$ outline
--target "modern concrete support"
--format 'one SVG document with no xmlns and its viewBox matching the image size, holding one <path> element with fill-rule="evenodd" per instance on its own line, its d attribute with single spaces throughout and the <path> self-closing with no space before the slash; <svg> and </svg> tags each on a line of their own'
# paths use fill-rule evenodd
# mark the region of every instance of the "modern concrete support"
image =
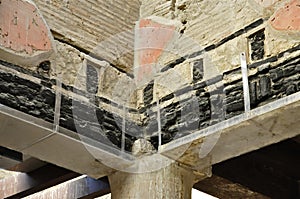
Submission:
<svg viewBox="0 0 300 199">
<path fill-rule="evenodd" d="M 194 173 L 190 170 L 186 169 L 182 167 L 177 163 L 173 163 L 166 167 L 156 171 L 147 173 L 128 173 L 120 171 L 108 176 L 110 183 L 112 195 L 112 199 L 119 199 L 123 198 L 130 199 L 136 199 L 140 198 L 149 199 L 164 199 L 162 198 L 190 199 L 193 185 L 197 179 Z"/>
<path fill-rule="evenodd" d="M 219 199 L 215 197 L 205 193 L 197 190 L 198 189 L 192 189 L 192 199 L 198 199 L 202 198 L 209 199 Z M 108 194 L 107 194 L 103 196 L 96 198 L 97 199 L 111 199 L 111 193 L 110 193 Z"/>
</svg>

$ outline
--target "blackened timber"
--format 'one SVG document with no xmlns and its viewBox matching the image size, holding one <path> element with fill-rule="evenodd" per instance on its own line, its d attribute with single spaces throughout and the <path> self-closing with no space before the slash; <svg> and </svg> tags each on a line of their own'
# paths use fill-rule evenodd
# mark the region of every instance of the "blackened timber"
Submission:
<svg viewBox="0 0 300 199">
<path fill-rule="evenodd" d="M 162 107 L 161 112 L 163 115 L 162 129 L 163 143 L 166 143 L 179 136 L 183 136 L 187 132 L 192 132 L 214 124 L 222 119 L 223 115 L 227 119 L 243 113 L 243 95 L 241 79 L 226 83 L 221 87 L 224 76 L 239 73 L 238 68 L 207 80 L 200 80 L 191 85 L 186 86 L 163 97 L 159 102 L 168 102 L 187 93 L 193 92 L 194 98 L 189 99 L 185 98 L 171 104 L 172 108 L 166 107 Z M 105 141 L 110 146 L 120 147 L 122 118 L 117 114 L 113 114 L 99 107 L 100 103 L 105 103 L 117 108 L 120 110 L 120 105 L 105 98 L 99 97 L 87 92 L 83 91 L 77 95 L 95 99 L 86 103 L 66 95 L 62 94 L 61 114 L 60 123 L 63 127 L 72 130 L 97 141 Z M 50 84 L 54 84 L 56 80 L 51 80 L 44 77 L 41 81 L 46 81 L 42 84 L 39 84 L 11 73 L 0 71 L 0 103 L 47 121 L 53 123 L 53 116 L 55 100 L 55 94 L 54 89 Z M 300 72 L 300 56 L 288 59 L 276 65 L 269 66 L 268 63 L 262 65 L 258 65 L 257 72 L 249 77 L 250 85 L 251 107 L 255 108 L 299 91 L 300 87 L 299 70 Z M 155 112 L 155 106 L 153 102 L 147 106 L 137 110 L 133 109 L 131 111 L 138 114 L 144 114 L 146 119 L 143 121 L 132 121 L 127 118 L 128 129 L 126 126 L 126 150 L 131 151 L 131 145 L 134 141 L 145 128 L 149 128 L 149 136 L 156 136 L 156 128 L 157 124 L 154 122 Z M 149 102 L 153 101 L 153 91 L 152 84 L 144 90 L 145 97 Z M 198 107 L 189 108 L 191 104 L 195 103 L 194 99 L 197 99 Z M 225 105 L 223 109 L 216 108 L 221 104 Z M 223 96 L 215 101 L 218 94 Z M 152 137 L 154 146 L 156 138 Z M 207 86 L 214 85 L 212 90 Z M 225 113 L 216 112 L 216 110 L 217 110 Z M 193 115 L 188 113 L 193 111 Z M 216 115 L 221 116 L 216 119 Z"/>
<path fill-rule="evenodd" d="M 220 41 L 218 43 L 212 44 L 206 47 L 202 50 L 194 52 L 188 55 L 182 56 L 166 66 L 161 69 L 161 72 L 164 72 L 172 68 L 190 58 L 193 58 L 198 56 L 204 53 L 215 49 L 221 46 L 227 42 L 237 37 L 242 35 L 255 28 L 263 24 L 264 20 L 262 19 L 258 19 L 258 20 L 250 24 L 244 28 L 235 32 L 232 34 L 224 38 Z"/>
</svg>

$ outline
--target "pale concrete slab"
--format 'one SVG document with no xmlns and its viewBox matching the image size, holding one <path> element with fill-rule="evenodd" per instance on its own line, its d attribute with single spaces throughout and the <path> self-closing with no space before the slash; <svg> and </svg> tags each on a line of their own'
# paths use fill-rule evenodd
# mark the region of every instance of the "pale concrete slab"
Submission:
<svg viewBox="0 0 300 199">
<path fill-rule="evenodd" d="M 204 168 L 208 165 L 212 165 L 240 155 L 286 139 L 294 137 L 300 134 L 300 92 L 294 94 L 270 103 L 261 107 L 252 110 L 247 114 L 243 114 L 227 120 L 207 128 L 166 144 L 161 147 L 161 153 L 171 158 L 176 157 L 176 153 L 181 150 L 182 150 L 183 146 L 190 145 L 181 158 L 176 160 L 187 165 L 194 169 Z M 215 141 L 208 143 L 210 149 L 204 156 L 201 152 L 207 143 L 206 143 L 209 138 Z"/>
</svg>

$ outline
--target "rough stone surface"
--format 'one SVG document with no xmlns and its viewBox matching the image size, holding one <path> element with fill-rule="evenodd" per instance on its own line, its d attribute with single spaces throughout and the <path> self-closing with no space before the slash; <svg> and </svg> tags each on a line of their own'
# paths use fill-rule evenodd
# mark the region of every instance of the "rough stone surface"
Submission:
<svg viewBox="0 0 300 199">
<path fill-rule="evenodd" d="M 159 38 L 154 37 L 140 43 L 140 47 L 147 46 L 150 41 L 159 50 L 146 50 L 139 59 L 145 65 L 159 62 L 164 64 L 157 72 L 156 76 L 141 87 L 136 87 L 135 80 L 114 68 L 109 62 L 92 58 L 74 47 L 67 44 L 56 41 L 58 52 L 55 58 L 40 63 L 34 71 L 6 62 L 0 62 L 6 68 L 1 71 L 1 103 L 53 123 L 55 101 L 57 89 L 56 78 L 62 78 L 62 97 L 60 125 L 90 138 L 107 143 L 110 146 L 121 148 L 121 137 L 125 122 L 125 151 L 131 151 L 134 141 L 144 136 L 154 147 L 158 149 L 158 126 L 157 117 L 159 112 L 161 119 L 162 144 L 215 124 L 221 121 L 243 113 L 244 107 L 242 82 L 238 54 L 243 51 L 248 52 L 251 57 L 248 61 L 251 104 L 252 109 L 299 91 L 299 42 L 292 40 L 282 47 L 285 40 L 280 37 L 283 33 L 274 32 L 267 21 L 261 17 L 270 17 L 272 13 L 266 12 L 258 16 L 250 1 L 241 1 L 232 8 L 222 1 L 216 2 L 216 8 L 212 8 L 212 3 L 206 3 L 179 1 L 170 1 L 162 3 L 154 2 L 143 2 L 142 11 L 146 5 L 150 6 L 161 5 L 160 9 L 150 9 L 143 13 L 143 17 L 149 15 L 158 15 L 161 23 L 151 21 L 147 18 L 141 21 L 142 27 L 168 28 L 183 35 L 188 35 L 181 38 L 191 38 L 182 50 L 189 49 L 184 56 L 171 56 L 167 59 L 163 48 L 172 49 L 177 45 L 169 46 L 165 43 L 171 43 L 180 37 L 164 37 L 165 42 L 158 44 Z M 189 47 L 195 40 L 205 48 L 199 51 Z M 193 16 L 191 10 L 201 7 L 200 17 Z M 216 20 L 217 30 L 212 35 L 212 19 Z M 38 4 L 50 7 L 60 5 L 53 2 L 49 4 L 40 2 Z M 208 28 L 197 35 L 200 25 Z M 207 17 L 218 11 L 225 11 L 211 18 Z M 279 3 L 274 2 L 274 9 L 280 8 Z M 280 47 L 270 50 L 271 46 L 276 44 Z M 235 16 L 224 20 L 224 15 Z M 24 75 L 31 76 L 35 78 L 25 78 Z M 161 25 L 170 23 L 175 26 Z M 73 7 L 65 5 L 63 6 L 69 9 Z M 236 24 L 231 24 L 233 20 L 237 20 Z M 182 21 L 180 26 L 176 21 Z M 169 18 L 163 21 L 162 17 Z M 160 106 L 158 111 L 157 100 Z M 184 40 L 179 40 L 182 45 Z M 247 51 L 247 45 L 251 50 Z"/>
<path fill-rule="evenodd" d="M 160 101 L 160 103 L 169 103 L 169 105 L 161 107 L 160 112 L 161 115 L 162 143 L 167 143 L 174 139 L 188 134 L 196 130 L 203 129 L 220 121 L 243 113 L 244 109 L 242 83 L 241 79 L 233 81 L 223 82 L 224 87 L 214 87 L 215 89 L 209 88 L 223 81 L 222 78 L 217 78 L 210 81 L 196 81 L 190 89 L 185 89 L 164 97 Z M 105 143 L 111 146 L 115 145 L 120 148 L 121 146 L 122 122 L 122 116 L 101 108 L 103 103 L 112 106 L 116 106 L 107 99 L 95 96 L 95 93 L 80 92 L 76 90 L 72 91 L 76 93 L 84 96 L 89 99 L 95 99 L 89 102 L 84 102 L 66 95 L 62 94 L 60 125 L 71 130 L 76 131 L 80 134 Z M 0 74 L 1 84 L 1 103 L 53 123 L 55 100 L 55 92 L 52 87 L 52 81 L 43 77 L 41 85 L 2 70 Z M 254 108 L 299 91 L 299 72 L 300 58 L 298 56 L 279 62 L 269 63 L 270 67 L 262 66 L 256 66 L 253 70 L 258 71 L 249 77 L 250 85 L 251 107 Z M 144 114 L 143 126 L 126 118 L 126 150 L 130 152 L 133 143 L 141 134 L 146 129 L 147 135 L 155 148 L 158 148 L 158 137 L 154 134 L 158 131 L 156 103 L 151 100 L 153 92 L 150 88 L 146 87 L 144 95 L 147 107 L 140 113 Z M 177 101 L 175 97 L 180 97 L 188 92 L 195 92 L 195 96 L 191 98 L 190 97 Z M 225 73 L 223 79 L 230 79 L 229 76 L 235 76 L 238 71 L 233 71 Z M 11 67 L 8 63 L 5 67 Z"/>
<path fill-rule="evenodd" d="M 132 149 L 132 154 L 136 156 L 140 156 L 148 154 L 151 154 L 155 152 L 155 150 L 152 144 L 148 140 L 144 139 L 140 139 L 136 140 L 133 144 Z"/>
<path fill-rule="evenodd" d="M 263 7 L 269 7 L 274 4 L 274 3 L 278 1 L 279 0 L 254 0 Z"/>
<path fill-rule="evenodd" d="M 250 36 L 249 37 L 249 41 L 251 50 L 251 54 L 250 55 L 252 60 L 255 61 L 265 58 L 264 57 L 265 52 L 264 47 L 264 43 L 265 37 L 264 30 L 262 30 Z"/>
<path fill-rule="evenodd" d="M 265 28 L 265 33 L 267 40 L 265 43 L 265 56 L 272 56 L 277 54 L 294 46 L 299 40 L 299 32 L 293 31 L 288 33 L 280 31 L 276 31 L 270 24 L 271 20 L 268 21 L 275 12 L 283 7 L 289 0 L 282 1 L 272 0 L 268 1 L 244 0 L 236 2 L 220 1 L 199 1 L 197 0 L 191 1 L 180 0 L 163 2 L 157 1 L 142 1 L 141 10 L 141 17 L 158 16 L 165 18 L 171 21 L 177 21 L 181 22 L 178 32 L 178 38 L 172 42 L 176 44 L 174 49 L 171 47 L 166 49 L 178 53 L 175 57 L 169 53 L 165 53 L 165 56 L 161 56 L 160 61 L 163 65 L 168 64 L 172 65 L 180 60 L 195 56 L 203 54 L 208 54 L 204 62 L 204 67 L 208 69 L 215 68 L 214 73 L 222 74 L 223 71 L 230 70 L 240 65 L 239 56 L 240 52 L 247 52 L 249 48 L 247 42 L 247 38 L 254 33 Z"/>
<path fill-rule="evenodd" d="M 105 59 L 109 62 L 114 64 L 118 68 L 129 73 L 132 73 L 133 61 L 133 50 L 134 40 L 133 38 L 135 22 L 138 21 L 140 4 L 138 0 L 129 1 L 121 0 L 112 1 L 102 0 L 100 1 L 96 0 L 88 1 L 76 0 L 68 1 L 46 0 L 36 0 L 34 1 L 42 14 L 53 33 L 54 37 L 59 40 L 67 43 L 89 54 L 89 53 L 94 54 L 103 59 Z"/>
<path fill-rule="evenodd" d="M 64 43 L 58 42 L 60 41 L 55 41 L 55 42 L 57 49 L 57 53 L 53 56 L 51 60 L 53 64 L 52 64 L 50 76 L 52 78 L 60 77 L 62 82 L 67 85 L 74 86 L 76 86 L 78 80 L 80 76 L 81 68 L 83 67 L 85 55 L 78 50 L 71 46 Z"/>
<path fill-rule="evenodd" d="M 90 103 L 84 102 L 66 95 L 62 94 L 61 108 L 60 113 L 60 124 L 61 126 L 79 133 L 79 134 L 105 143 L 112 146 L 112 143 L 120 147 L 121 131 L 121 123 L 122 119 L 117 115 L 104 110 L 97 107 L 98 103 L 113 103 L 104 98 L 94 97 L 94 102 Z M 43 78 L 44 85 L 36 83 L 28 79 L 25 79 L 18 76 L 1 70 L 0 73 L 0 103 L 16 109 L 47 121 L 53 123 L 54 119 L 54 114 L 55 100 L 56 96 L 55 91 L 52 87 L 52 80 Z M 126 144 L 125 149 L 130 152 L 132 144 L 135 139 L 132 135 L 126 135 Z M 137 127 L 133 128 L 132 126 L 137 126 L 134 122 L 128 121 L 128 128 L 138 129 Z M 81 91 L 80 94 L 90 98 L 90 94 Z M 5 67 L 10 67 L 10 65 L 4 62 L 1 63 L 7 66 Z M 74 92 L 79 92 L 75 88 Z M 107 137 L 111 142 L 106 139 Z"/>
</svg>

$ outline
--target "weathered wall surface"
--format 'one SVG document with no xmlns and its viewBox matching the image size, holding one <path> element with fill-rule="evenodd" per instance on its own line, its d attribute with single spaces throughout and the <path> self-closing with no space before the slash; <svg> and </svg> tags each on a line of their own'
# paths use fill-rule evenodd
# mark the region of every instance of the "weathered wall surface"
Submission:
<svg viewBox="0 0 300 199">
<path fill-rule="evenodd" d="M 140 4 L 138 0 L 127 1 L 125 0 L 114 0 L 110 1 L 104 0 L 94 0 L 90 1 L 80 0 L 34 0 L 37 6 L 44 17 L 54 35 L 55 38 L 77 47 L 77 48 L 95 55 L 112 63 L 122 70 L 130 73 L 132 71 L 133 57 L 134 26 L 139 17 L 139 8 Z"/>
<path fill-rule="evenodd" d="M 132 83 L 132 77 L 113 64 L 103 60 L 91 57 L 99 56 L 89 52 L 95 42 L 104 40 L 108 37 L 130 28 L 130 34 L 134 33 L 133 29 L 134 21 L 129 22 L 130 18 L 137 16 L 132 13 L 133 5 L 127 4 L 129 11 L 125 13 L 122 5 L 122 14 L 131 16 L 129 18 L 118 16 L 119 18 L 115 20 L 117 12 L 104 12 L 104 17 L 102 24 L 96 25 L 94 21 L 94 15 L 89 15 L 89 21 L 85 22 L 87 11 L 96 6 L 96 11 L 103 12 L 99 7 L 104 6 L 107 10 L 112 2 L 105 2 L 101 4 L 83 1 L 78 5 L 72 3 L 80 3 L 71 1 L 35 1 L 38 5 L 37 9 L 31 1 L 12 1 L 16 4 L 0 3 L 0 9 L 8 12 L 1 12 L 1 45 L 8 53 L 0 53 L 0 88 L 0 103 L 47 121 L 54 123 L 55 107 L 60 106 L 60 111 L 59 125 L 96 140 L 107 141 L 107 144 L 120 146 L 121 132 L 121 119 L 119 115 L 123 115 L 122 109 L 123 105 L 129 112 L 126 116 L 138 122 L 139 117 L 135 108 L 136 99 L 135 92 L 129 88 Z M 34 25 L 42 27 L 38 31 L 44 31 L 45 35 L 38 32 L 32 32 L 31 24 L 19 23 L 14 24 L 13 19 L 17 20 L 23 16 L 25 21 L 40 23 Z M 48 48 L 42 49 L 36 49 L 34 37 L 40 42 L 46 40 L 51 48 L 51 55 Z M 125 140 L 126 144 L 125 149 L 129 151 L 134 138 L 128 134 Z M 117 38 L 128 39 L 129 44 L 125 44 L 133 54 L 133 38 L 119 37 Z M 101 30 L 92 39 L 83 37 L 91 31 Z M 110 21 L 119 22 L 109 31 L 110 27 L 105 25 Z M 41 57 L 35 57 L 36 50 L 47 55 Z M 16 62 L 6 55 L 13 57 L 19 56 L 23 58 Z M 20 4 L 24 5 L 31 9 L 22 12 Z M 139 126 L 136 122 L 128 121 L 129 126 Z M 120 1 L 112 10 L 116 9 L 120 12 Z M 54 40 L 48 28 L 48 24 L 55 36 Z M 61 95 L 61 102 L 57 104 L 57 95 Z M 84 8 L 83 12 L 78 12 L 74 9 Z M 109 53 L 109 47 L 100 49 Z M 22 49 L 30 49 L 28 53 L 24 53 Z M 81 22 L 77 24 L 77 18 L 82 18 Z M 33 57 L 35 61 L 25 61 Z M 132 65 L 128 64 L 128 70 L 131 70 Z M 25 38 L 26 34 L 31 34 L 31 37 Z M 42 13 L 46 20 L 38 14 Z M 122 36 L 128 35 L 126 31 Z M 118 50 L 123 51 L 119 45 Z M 62 35 L 57 35 L 60 30 Z M 70 36 L 74 39 L 67 40 Z M 117 41 L 113 44 L 120 45 Z M 86 26 L 88 22 L 93 23 Z M 113 140 L 111 143 L 107 138 Z M 103 36 L 98 38 L 99 34 Z"/>
<path fill-rule="evenodd" d="M 239 66 L 239 52 L 248 52 L 249 48 L 249 37 L 258 30 L 265 29 L 266 40 L 264 57 L 275 55 L 294 46 L 299 40 L 299 31 L 290 31 L 296 28 L 286 28 L 289 26 L 285 21 L 299 21 L 299 16 L 295 13 L 300 11 L 296 5 L 300 1 L 275 1 L 258 1 L 252 0 L 230 1 L 221 0 L 205 1 L 194 0 L 190 1 L 181 0 L 165 1 L 151 0 L 153 1 L 142 1 L 141 12 L 141 18 L 145 18 L 151 16 L 157 16 L 165 18 L 171 21 L 177 21 L 181 23 L 177 28 L 180 30 L 175 37 L 183 37 L 186 39 L 177 39 L 177 44 L 173 50 L 178 53 L 177 58 L 196 53 L 191 51 L 197 44 L 199 49 L 204 49 L 208 57 L 208 65 L 216 68 L 221 73 Z M 165 57 L 161 56 L 160 65 L 165 65 L 175 60 L 171 58 L 167 52 Z M 279 31 L 275 24 L 286 24 L 284 28 Z M 248 59 L 250 63 L 254 60 Z M 296 25 L 297 22 L 290 22 Z M 291 9 L 283 7 L 290 7 Z M 282 14 L 286 11 L 288 13 Z"/>
<path fill-rule="evenodd" d="M 239 56 L 240 52 L 246 52 L 249 69 L 251 104 L 252 108 L 256 107 L 299 91 L 299 61 L 300 51 L 299 22 L 291 22 L 299 20 L 299 1 L 257 1 L 253 0 L 231 1 L 197 1 L 142 1 L 140 13 L 138 8 L 139 2 L 131 1 L 127 4 L 111 1 L 100 2 L 88 1 L 43 1 L 37 0 L 36 3 L 53 33 L 55 39 L 53 43 L 57 52 L 33 68 L 20 64 L 14 64 L 2 57 L 0 65 L 0 103 L 1 103 L 50 122 L 54 121 L 55 100 L 58 93 L 62 94 L 60 125 L 71 130 L 76 131 L 96 140 L 107 142 L 120 148 L 124 110 L 128 112 L 125 119 L 126 127 L 126 150 L 130 151 L 134 141 L 138 138 L 146 135 L 156 148 L 158 144 L 157 101 L 160 105 L 162 140 L 163 144 L 182 136 L 242 113 L 244 108 Z M 134 60 L 131 54 L 125 59 L 117 59 L 122 55 L 133 53 L 133 31 L 117 34 L 132 28 L 138 17 L 138 12 L 142 16 L 137 29 L 136 46 L 141 48 Z M 90 54 L 100 41 L 101 44 L 97 56 Z M 135 64 L 135 78 L 128 74 L 133 73 L 133 59 Z M 136 88 L 135 82 L 145 79 L 140 86 Z M 156 28 L 145 33 L 143 28 Z M 281 21 L 290 21 L 288 27 Z M 115 38 L 123 40 L 125 42 L 116 42 Z M 63 87 L 59 88 L 60 79 Z M 110 36 L 118 35 L 111 40 Z M 109 6 L 115 6 L 111 11 Z"/>
<path fill-rule="evenodd" d="M 252 0 L 242 1 L 153 1 L 143 1 L 141 8 L 141 18 L 150 19 L 161 25 L 172 24 L 174 32 L 171 39 L 164 49 L 158 48 L 162 53 L 152 65 L 156 66 L 152 81 L 143 89 L 144 95 L 144 104 L 145 110 L 143 120 L 149 136 L 154 135 L 158 130 L 156 100 L 160 102 L 162 119 L 163 143 L 192 132 L 197 129 L 202 129 L 208 126 L 242 113 L 244 109 L 243 93 L 240 66 L 240 52 L 247 52 L 247 63 L 249 67 L 251 106 L 253 108 L 299 91 L 298 82 L 299 72 L 297 68 L 298 64 L 300 38 L 298 29 L 299 13 L 299 1 L 256 1 Z M 153 34 L 152 38 L 144 38 L 144 43 L 151 41 L 157 37 Z M 157 146 L 158 138 L 152 137 L 153 143 Z M 170 32 L 165 28 L 154 25 L 162 31 Z M 148 48 L 154 47 L 150 43 Z"/>
<path fill-rule="evenodd" d="M 0 103 L 47 121 L 53 124 L 54 118 L 57 95 L 61 95 L 61 99 L 59 125 L 63 127 L 79 133 L 79 134 L 105 143 L 112 146 L 112 143 L 120 147 L 121 131 L 121 123 L 122 119 L 119 115 L 114 113 L 118 112 L 118 104 L 115 103 L 106 98 L 94 96 L 95 94 L 73 88 L 62 83 L 62 89 L 56 87 L 58 80 L 46 78 L 38 74 L 9 63 L 2 61 L 0 63 Z M 135 139 L 135 138 L 129 135 L 126 138 L 126 150 L 130 151 L 132 143 Z M 129 128 L 138 129 L 138 124 L 131 121 L 125 121 L 128 125 L 126 131 L 130 131 Z M 137 110 L 129 108 L 129 114 L 137 115 Z M 113 142 L 109 142 L 106 137 L 107 137 Z M 60 94 L 56 91 L 60 89 Z"/>
</svg>

